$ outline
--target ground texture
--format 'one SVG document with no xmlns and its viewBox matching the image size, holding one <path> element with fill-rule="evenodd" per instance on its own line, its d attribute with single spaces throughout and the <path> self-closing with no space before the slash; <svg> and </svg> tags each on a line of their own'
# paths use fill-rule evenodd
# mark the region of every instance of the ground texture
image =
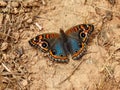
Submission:
<svg viewBox="0 0 120 90">
<path fill-rule="evenodd" d="M 120 90 L 120 1 L 118 0 L 4 0 L 0 2 L 0 90 Z M 59 33 L 60 28 L 66 30 L 71 27 L 80 24 L 84 24 L 82 23 L 89 24 L 94 24 L 95 29 L 90 38 L 89 43 L 87 49 L 87 53 L 79 60 L 75 61 L 71 59 L 68 64 L 63 64 L 53 63 L 43 54 L 38 50 L 31 47 L 28 42 L 33 37 L 42 33 L 56 32 Z"/>
</svg>

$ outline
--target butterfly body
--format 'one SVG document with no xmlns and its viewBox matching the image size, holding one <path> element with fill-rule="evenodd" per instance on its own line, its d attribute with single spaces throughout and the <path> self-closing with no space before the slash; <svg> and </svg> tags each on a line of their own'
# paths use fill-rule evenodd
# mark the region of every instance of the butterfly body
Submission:
<svg viewBox="0 0 120 90">
<path fill-rule="evenodd" d="M 94 26 L 89 24 L 81 24 L 76 26 L 75 26 L 69 29 L 65 32 L 62 30 L 60 30 L 60 34 L 56 33 L 49 33 L 41 34 L 35 37 L 30 40 L 29 39 L 29 44 L 34 47 L 40 49 L 42 52 L 49 53 L 48 57 L 52 60 L 56 62 L 63 63 L 68 63 L 69 61 L 69 60 L 68 56 L 71 55 L 72 57 L 72 59 L 77 60 L 81 57 L 82 57 L 85 51 L 86 51 L 86 47 L 87 41 L 89 37 L 89 36 L 94 29 Z"/>
</svg>

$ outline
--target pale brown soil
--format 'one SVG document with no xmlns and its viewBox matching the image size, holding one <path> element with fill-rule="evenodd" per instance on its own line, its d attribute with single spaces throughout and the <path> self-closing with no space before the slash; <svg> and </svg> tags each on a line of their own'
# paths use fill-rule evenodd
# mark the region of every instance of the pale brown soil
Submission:
<svg viewBox="0 0 120 90">
<path fill-rule="evenodd" d="M 12 0 L 6 0 L 2 1 L 0 1 L 0 90 L 120 90 L 120 1 L 118 0 Z M 87 48 L 87 52 L 81 59 L 77 61 L 70 59 L 69 63 L 67 64 L 52 63 L 47 57 L 38 50 L 33 48 L 29 45 L 28 40 L 29 40 L 39 34 L 51 32 L 55 32 L 59 33 L 60 28 L 66 30 L 71 27 L 80 24 L 84 23 L 89 24 L 94 24 L 95 29 L 90 38 L 89 43 Z"/>
</svg>

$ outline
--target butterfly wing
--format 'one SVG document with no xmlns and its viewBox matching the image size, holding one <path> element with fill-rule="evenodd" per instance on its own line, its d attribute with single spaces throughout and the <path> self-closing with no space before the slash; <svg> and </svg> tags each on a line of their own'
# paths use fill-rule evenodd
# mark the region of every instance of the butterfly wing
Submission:
<svg viewBox="0 0 120 90">
<path fill-rule="evenodd" d="M 69 48 L 68 49 L 72 56 L 72 59 L 76 60 L 83 56 L 83 55 L 86 50 L 86 44 L 89 36 L 94 29 L 94 26 L 89 24 L 80 24 L 82 25 L 78 25 L 73 27 L 69 29 L 65 32 L 68 37 L 68 42 L 69 46 L 68 44 Z"/>
<path fill-rule="evenodd" d="M 63 63 L 61 62 L 66 63 L 69 61 L 67 57 L 66 51 L 64 50 L 64 46 L 59 34 L 55 33 L 51 33 L 49 34 L 42 34 L 35 37 L 30 40 L 29 39 L 29 44 L 34 47 L 40 49 L 41 51 L 47 53 L 45 52 L 49 53 L 48 57 L 52 60 L 56 62 L 58 62 Z"/>
</svg>

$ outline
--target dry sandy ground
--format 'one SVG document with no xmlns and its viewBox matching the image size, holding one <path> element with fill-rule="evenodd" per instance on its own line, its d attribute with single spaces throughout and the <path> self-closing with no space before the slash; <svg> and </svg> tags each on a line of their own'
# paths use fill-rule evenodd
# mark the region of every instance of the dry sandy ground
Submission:
<svg viewBox="0 0 120 90">
<path fill-rule="evenodd" d="M 6 0 L 2 1 L 2 0 L 0 2 L 0 62 L 0 90 L 120 90 L 120 1 L 118 0 L 14 0 Z M 87 53 L 79 60 L 75 61 L 71 59 L 68 64 L 52 63 L 47 57 L 38 50 L 33 48 L 28 44 L 28 40 L 29 40 L 35 36 L 42 33 L 55 32 L 59 33 L 60 28 L 66 30 L 75 25 L 82 24 L 85 23 L 94 24 L 95 29 L 89 41 L 87 49 Z"/>
</svg>

